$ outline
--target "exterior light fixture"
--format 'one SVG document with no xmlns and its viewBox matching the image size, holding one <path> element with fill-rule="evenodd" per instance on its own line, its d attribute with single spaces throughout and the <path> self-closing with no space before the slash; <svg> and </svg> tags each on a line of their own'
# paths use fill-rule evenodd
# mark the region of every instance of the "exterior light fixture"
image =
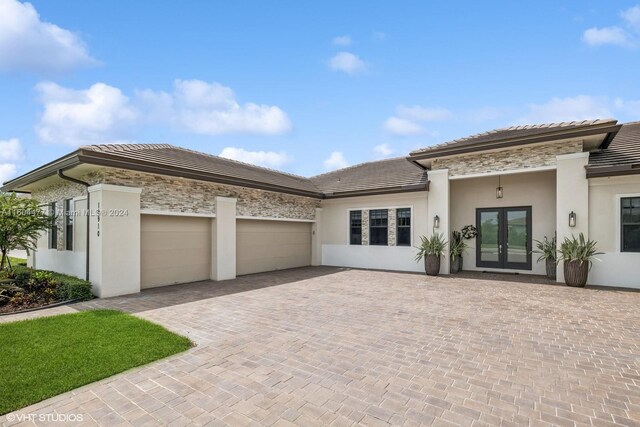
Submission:
<svg viewBox="0 0 640 427">
<path fill-rule="evenodd" d="M 498 176 L 499 180 L 498 187 L 496 187 L 496 198 L 499 199 L 503 198 L 503 188 L 501 185 L 501 179 L 500 175 Z"/>
<path fill-rule="evenodd" d="M 434 218 L 434 223 L 433 227 L 435 228 L 439 228 L 440 226 L 440 219 L 438 215 L 437 214 Z"/>
<path fill-rule="evenodd" d="M 573 211 L 571 211 L 569 215 L 569 225 L 570 227 L 574 227 L 576 226 L 577 216 L 575 212 Z"/>
</svg>

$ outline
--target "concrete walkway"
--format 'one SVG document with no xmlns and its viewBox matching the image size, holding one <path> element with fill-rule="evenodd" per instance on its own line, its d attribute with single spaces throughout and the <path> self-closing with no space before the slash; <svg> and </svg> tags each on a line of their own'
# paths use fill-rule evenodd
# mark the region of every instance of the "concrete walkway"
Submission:
<svg viewBox="0 0 640 427">
<path fill-rule="evenodd" d="M 640 292 L 588 289 L 494 280 L 492 276 L 428 278 L 422 275 L 337 269 L 321 267 L 254 275 L 223 283 L 205 282 L 150 290 L 134 296 L 101 300 L 56 310 L 61 312 L 101 307 L 121 309 L 156 322 L 193 339 L 199 346 L 182 354 L 72 391 L 8 415 L 51 414 L 81 415 L 84 425 L 279 425 L 407 425 L 640 425 Z M 11 424 L 6 416 L 0 418 L 1 424 Z"/>
</svg>

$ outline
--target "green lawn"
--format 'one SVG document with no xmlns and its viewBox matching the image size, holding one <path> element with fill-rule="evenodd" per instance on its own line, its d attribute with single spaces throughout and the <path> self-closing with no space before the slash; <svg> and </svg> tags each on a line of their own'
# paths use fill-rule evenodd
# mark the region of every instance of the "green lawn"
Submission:
<svg viewBox="0 0 640 427">
<path fill-rule="evenodd" d="M 0 415 L 29 405 L 64 392 L 118 373 L 186 350 L 192 346 L 189 339 L 175 334 L 158 325 L 118 311 L 106 310 L 95 310 L 9 323 L 0 325 Z"/>
<path fill-rule="evenodd" d="M 26 259 L 11 257 L 10 256 L 8 257 L 12 266 L 13 267 L 14 267 L 20 264 L 26 264 L 27 260 Z"/>
</svg>

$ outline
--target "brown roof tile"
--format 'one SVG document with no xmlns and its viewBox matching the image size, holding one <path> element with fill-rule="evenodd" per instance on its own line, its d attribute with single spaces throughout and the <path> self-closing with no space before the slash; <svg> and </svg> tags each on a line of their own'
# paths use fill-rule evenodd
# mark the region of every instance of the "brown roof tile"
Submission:
<svg viewBox="0 0 640 427">
<path fill-rule="evenodd" d="M 360 164 L 335 171 L 312 177 L 311 181 L 326 194 L 338 195 L 340 193 L 347 193 L 374 189 L 383 191 L 397 188 L 426 187 L 427 181 L 427 171 L 403 157 Z"/>
<path fill-rule="evenodd" d="M 590 175 L 594 174 L 597 170 L 616 169 L 622 174 L 625 170 L 634 173 L 640 173 L 640 121 L 623 124 L 621 128 L 611 141 L 606 149 L 602 149 L 591 153 L 589 159 L 589 164 L 587 168 Z"/>
<path fill-rule="evenodd" d="M 515 126 L 497 129 L 454 140 L 444 143 L 412 151 L 410 156 L 419 156 L 434 153 L 444 153 L 458 149 L 472 148 L 476 146 L 479 150 L 488 144 L 538 137 L 569 131 L 573 131 L 595 127 L 600 127 L 609 125 L 613 126 L 618 122 L 614 119 L 598 119 L 594 120 L 589 120 L 544 124 Z"/>
</svg>

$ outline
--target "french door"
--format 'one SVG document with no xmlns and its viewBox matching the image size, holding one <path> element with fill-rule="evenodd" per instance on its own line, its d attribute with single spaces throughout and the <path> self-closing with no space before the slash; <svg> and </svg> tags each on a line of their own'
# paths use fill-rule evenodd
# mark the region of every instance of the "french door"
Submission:
<svg viewBox="0 0 640 427">
<path fill-rule="evenodd" d="M 476 249 L 476 267 L 530 270 L 532 265 L 531 214 L 531 206 L 525 207 L 489 208 L 476 208 L 476 226 L 478 231 Z"/>
</svg>

